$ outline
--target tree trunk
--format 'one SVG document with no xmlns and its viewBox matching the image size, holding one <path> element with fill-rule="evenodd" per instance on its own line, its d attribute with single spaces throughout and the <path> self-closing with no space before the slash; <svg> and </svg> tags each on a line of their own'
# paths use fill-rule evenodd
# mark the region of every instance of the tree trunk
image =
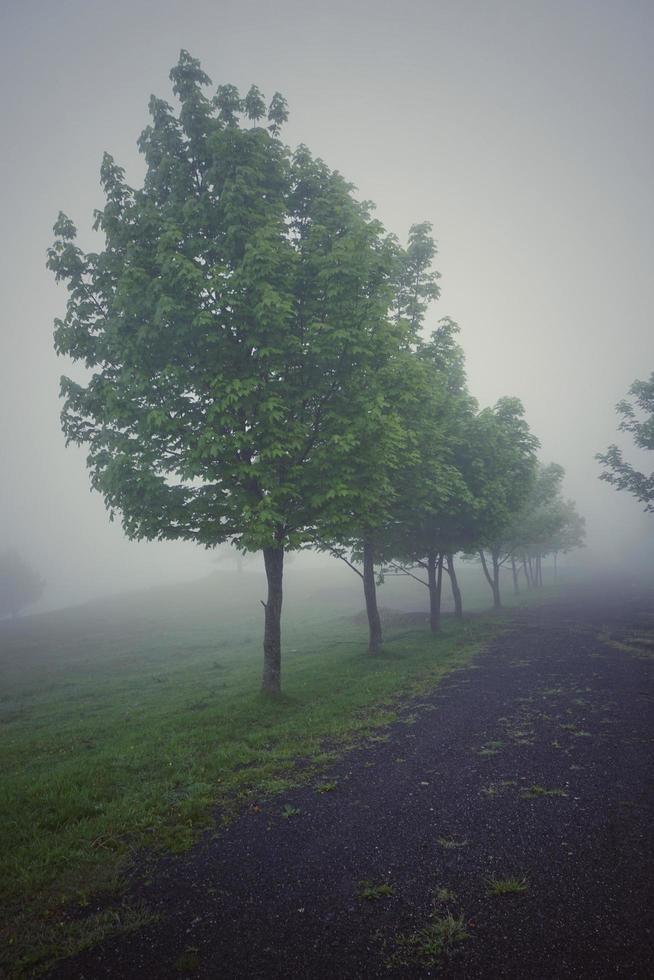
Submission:
<svg viewBox="0 0 654 980">
<path fill-rule="evenodd" d="M 262 692 L 276 696 L 281 694 L 281 624 L 283 565 L 284 555 L 283 546 L 278 548 L 264 548 L 263 552 L 268 588 L 267 601 L 263 603 L 265 611 L 264 646 L 264 665 L 262 681 Z"/>
<path fill-rule="evenodd" d="M 514 594 L 519 596 L 520 592 L 518 581 L 518 572 L 515 559 L 512 555 L 511 561 L 513 578 Z"/>
<path fill-rule="evenodd" d="M 374 555 L 372 543 L 369 539 L 363 538 L 363 579 L 366 608 L 369 625 L 369 642 L 368 653 L 374 656 L 380 654 L 382 643 L 382 631 L 381 622 L 377 605 L 376 588 L 374 570 Z"/>
<path fill-rule="evenodd" d="M 555 551 L 553 556 L 554 562 L 554 579 L 556 582 L 558 574 L 557 566 L 558 552 Z"/>
<path fill-rule="evenodd" d="M 500 565 L 498 561 L 497 555 L 494 551 L 492 554 L 493 570 L 493 592 L 494 608 L 498 609 L 502 607 L 500 591 L 499 576 L 500 578 Z"/>
<path fill-rule="evenodd" d="M 528 556 L 528 564 L 530 576 L 531 584 L 532 582 L 532 587 L 538 587 L 538 582 L 537 577 L 535 574 L 531 556 Z"/>
<path fill-rule="evenodd" d="M 528 569 L 526 557 L 524 557 L 522 562 L 526 581 L 528 590 L 532 588 L 532 584 Z"/>
<path fill-rule="evenodd" d="M 438 632 L 440 628 L 441 596 L 442 590 L 442 579 L 443 557 L 434 551 L 429 551 L 427 557 L 428 586 L 429 590 L 430 606 L 430 628 L 432 633 Z"/>
<path fill-rule="evenodd" d="M 447 554 L 447 567 L 449 574 L 455 609 L 455 615 L 458 620 L 463 618 L 462 596 L 454 566 L 454 559 L 452 554 Z"/>
<path fill-rule="evenodd" d="M 489 572 L 485 556 L 483 550 L 480 550 L 479 553 L 484 573 L 492 592 L 494 609 L 501 608 L 501 601 L 499 585 L 499 563 L 498 565 L 496 554 L 492 552 L 493 573 L 492 577 Z"/>
<path fill-rule="evenodd" d="M 539 554 L 537 557 L 537 571 L 539 584 L 542 588 L 543 585 L 542 568 L 542 556 Z"/>
</svg>

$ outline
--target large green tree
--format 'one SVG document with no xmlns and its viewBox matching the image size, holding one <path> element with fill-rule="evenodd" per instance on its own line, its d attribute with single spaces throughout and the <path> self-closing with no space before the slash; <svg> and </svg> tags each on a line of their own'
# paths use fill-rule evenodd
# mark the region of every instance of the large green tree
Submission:
<svg viewBox="0 0 654 980">
<path fill-rule="evenodd" d="M 632 435 L 635 446 L 642 450 L 654 450 L 654 372 L 647 381 L 636 380 L 629 388 L 629 397 L 621 401 L 615 408 L 621 418 L 619 429 Z M 645 506 L 645 511 L 654 512 L 654 472 L 647 474 L 641 471 L 624 459 L 623 451 L 613 443 L 606 452 L 595 457 L 606 467 L 599 477 L 620 490 L 626 490 Z"/>
<path fill-rule="evenodd" d="M 183 50 L 171 76 L 179 110 L 152 96 L 151 121 L 138 142 L 147 167 L 142 188 L 128 187 L 123 170 L 106 154 L 100 170 L 106 201 L 94 224 L 105 236 L 102 250 L 84 253 L 75 243 L 76 226 L 60 214 L 47 264 L 70 290 L 66 315 L 55 323 L 56 350 L 84 364 L 91 375 L 81 383 L 64 376 L 62 424 L 68 441 L 87 445 L 92 484 L 132 538 L 182 538 L 210 547 L 227 540 L 243 550 L 262 550 L 268 583 L 265 611 L 263 690 L 278 694 L 281 684 L 281 614 L 284 553 L 314 539 L 320 526 L 336 538 L 341 521 L 377 494 L 374 479 L 356 483 L 357 447 L 384 408 L 376 378 L 398 348 L 398 326 L 390 314 L 398 250 L 365 205 L 354 200 L 351 186 L 302 146 L 292 155 L 276 136 L 287 106 L 277 93 L 270 104 L 268 128 L 239 126 L 242 103 L 235 86 L 221 85 L 213 100 L 203 93 L 210 81 L 198 62 Z M 259 90 L 250 90 L 245 111 L 255 124 L 262 115 Z"/>
</svg>

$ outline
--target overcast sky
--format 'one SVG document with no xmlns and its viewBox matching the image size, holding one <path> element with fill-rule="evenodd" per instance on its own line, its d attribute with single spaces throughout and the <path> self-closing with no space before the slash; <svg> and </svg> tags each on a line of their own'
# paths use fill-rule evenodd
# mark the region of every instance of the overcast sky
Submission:
<svg viewBox="0 0 654 980">
<path fill-rule="evenodd" d="M 131 544 L 107 518 L 102 499 L 89 493 L 83 450 L 65 447 L 59 425 L 58 376 L 71 368 L 52 352 L 52 320 L 65 309 L 65 292 L 45 269 L 45 255 L 60 208 L 77 222 L 82 245 L 91 245 L 92 208 L 102 205 L 98 176 L 103 150 L 110 151 L 136 185 L 143 171 L 136 147 L 151 91 L 172 101 L 168 73 L 183 46 L 199 59 L 215 84 L 234 82 L 244 93 L 253 81 L 269 96 L 278 88 L 289 101 L 290 119 L 282 134 L 290 145 L 303 142 L 357 185 L 359 197 L 373 200 L 385 226 L 403 238 L 412 222 L 430 220 L 438 240 L 442 295 L 430 317 L 453 316 L 461 325 L 471 391 L 484 406 L 507 394 L 523 399 L 530 425 L 542 442 L 542 458 L 566 466 L 566 490 L 589 520 L 589 558 L 653 545 L 654 518 L 642 515 L 639 504 L 598 481 L 594 454 L 616 439 L 615 405 L 632 381 L 654 371 L 651 289 L 654 264 L 654 58 L 654 5 L 648 0 L 435 0 L 406 3 L 278 0 L 275 4 L 197 0 L 3 0 L 0 11 L 3 152 L 0 161 L 3 224 L 0 341 L 0 550 L 14 546 L 39 567 L 49 584 L 50 602 L 203 573 L 212 569 L 210 554 L 187 544 Z"/>
</svg>

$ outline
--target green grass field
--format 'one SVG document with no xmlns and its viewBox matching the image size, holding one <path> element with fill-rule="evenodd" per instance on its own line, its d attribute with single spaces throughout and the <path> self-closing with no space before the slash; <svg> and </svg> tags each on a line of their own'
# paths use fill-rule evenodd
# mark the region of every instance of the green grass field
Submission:
<svg viewBox="0 0 654 980">
<path fill-rule="evenodd" d="M 466 663 L 501 621 L 496 617 L 474 617 L 458 624 L 445 618 L 442 634 L 433 638 L 425 627 L 398 625 L 387 629 L 384 655 L 374 659 L 366 656 L 366 628 L 353 623 L 352 612 L 361 606 L 358 593 L 311 591 L 312 579 L 288 601 L 284 624 L 283 698 L 274 702 L 259 695 L 262 618 L 258 602 L 241 588 L 237 576 L 222 572 L 195 586 L 158 590 L 0 625 L 2 696 L 0 700 L 1 765 L 0 802 L 0 885 L 4 907 L 3 960 L 10 974 L 20 975 L 114 932 L 139 926 L 148 911 L 125 907 L 111 915 L 101 911 L 80 921 L 73 911 L 102 896 L 118 900 L 133 853 L 186 850 L 201 831 L 229 818 L 247 802 L 274 794 L 301 780 L 314 779 L 337 753 L 393 720 L 398 698 L 433 686 L 443 674 Z M 425 599 L 418 590 L 406 608 L 420 608 Z"/>
</svg>

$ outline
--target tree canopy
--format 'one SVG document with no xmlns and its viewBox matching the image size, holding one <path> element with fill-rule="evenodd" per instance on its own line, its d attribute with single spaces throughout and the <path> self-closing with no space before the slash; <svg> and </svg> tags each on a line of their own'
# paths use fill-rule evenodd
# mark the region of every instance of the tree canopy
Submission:
<svg viewBox="0 0 654 980">
<path fill-rule="evenodd" d="M 654 371 L 646 381 L 635 380 L 628 391 L 629 397 L 617 404 L 616 410 L 621 419 L 618 430 L 631 434 L 636 448 L 643 450 L 654 450 Z M 615 444 L 608 447 L 607 452 L 596 456 L 605 468 L 599 478 L 609 483 L 619 490 L 626 490 L 645 506 L 645 511 L 654 512 L 654 472 L 646 475 L 624 459 L 622 450 Z"/>
</svg>

